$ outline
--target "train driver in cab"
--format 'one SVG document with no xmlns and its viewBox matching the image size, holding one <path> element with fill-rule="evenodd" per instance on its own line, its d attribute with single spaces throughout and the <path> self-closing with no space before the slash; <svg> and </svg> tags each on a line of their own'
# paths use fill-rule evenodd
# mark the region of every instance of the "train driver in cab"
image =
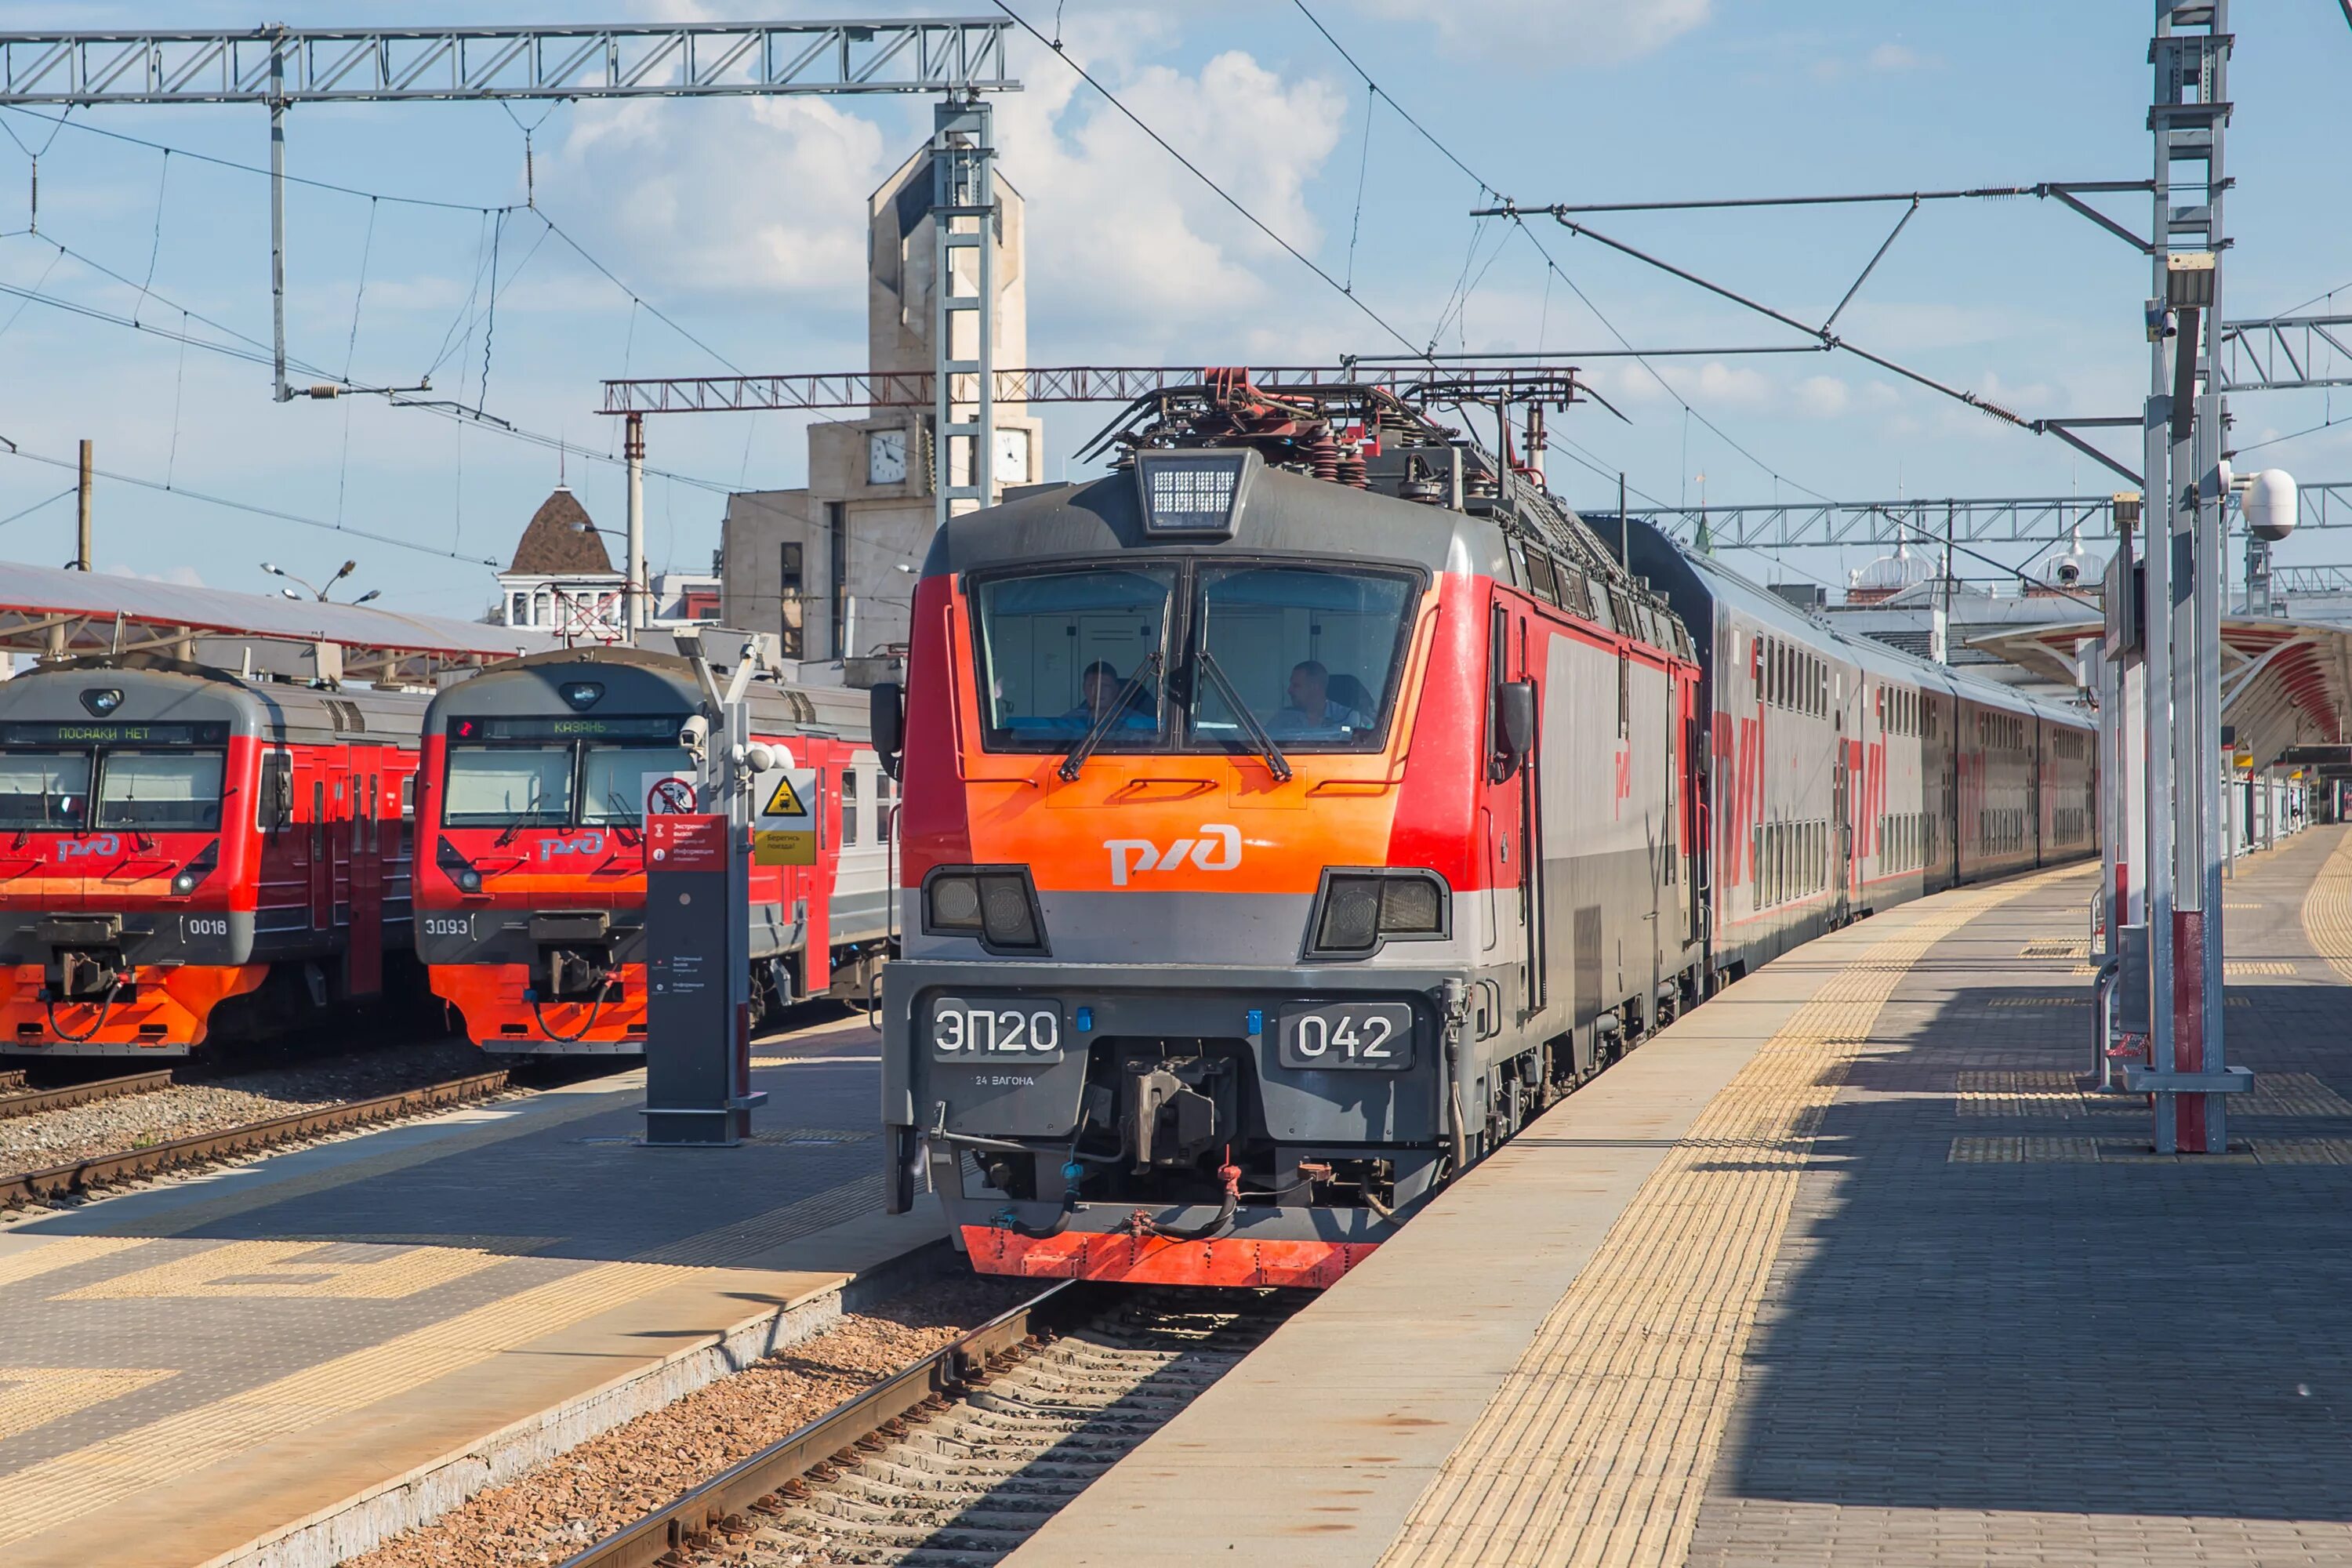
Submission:
<svg viewBox="0 0 2352 1568">
<path fill-rule="evenodd" d="M 1373 725 L 1371 718 L 1344 699 L 1361 692 L 1361 685 L 1344 674 L 1336 680 L 1322 662 L 1308 658 L 1295 665 L 1289 676 L 1286 702 L 1267 726 L 1275 736 L 1322 735 L 1370 730 Z M 1337 689 L 1341 681 L 1347 682 L 1345 689 Z"/>
<path fill-rule="evenodd" d="M 1098 659 L 1087 666 L 1080 675 L 1081 701 L 1061 717 L 1083 731 L 1090 728 L 1117 708 L 1128 682 L 1109 661 Z M 1127 701 L 1118 727 L 1128 729 L 1154 730 L 1159 726 L 1150 695 L 1139 687 Z"/>
</svg>

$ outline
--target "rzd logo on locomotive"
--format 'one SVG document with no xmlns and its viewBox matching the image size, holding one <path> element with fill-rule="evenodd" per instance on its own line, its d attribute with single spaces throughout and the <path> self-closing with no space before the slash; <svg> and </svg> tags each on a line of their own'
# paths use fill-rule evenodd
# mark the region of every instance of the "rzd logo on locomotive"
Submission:
<svg viewBox="0 0 2352 1568">
<path fill-rule="evenodd" d="M 1120 839 L 1106 841 L 1114 887 L 1127 887 L 1133 873 L 1178 870 L 1187 860 L 1199 870 L 1213 872 L 1232 871 L 1240 865 L 1242 842 L 1238 828 L 1230 825 L 1201 825 L 1198 837 L 1175 839 L 1164 851 L 1149 839 Z"/>
</svg>

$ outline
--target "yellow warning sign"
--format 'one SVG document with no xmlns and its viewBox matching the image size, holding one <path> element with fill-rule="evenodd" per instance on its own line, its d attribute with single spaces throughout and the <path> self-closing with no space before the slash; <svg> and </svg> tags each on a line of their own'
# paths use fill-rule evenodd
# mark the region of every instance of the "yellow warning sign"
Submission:
<svg viewBox="0 0 2352 1568">
<path fill-rule="evenodd" d="M 753 864 L 764 867 L 809 867 L 817 864 L 815 835 L 813 831 L 763 829 L 753 832 Z"/>
<path fill-rule="evenodd" d="M 811 814 L 793 786 L 790 772 L 780 777 L 761 815 L 770 816 L 805 816 Z"/>
</svg>

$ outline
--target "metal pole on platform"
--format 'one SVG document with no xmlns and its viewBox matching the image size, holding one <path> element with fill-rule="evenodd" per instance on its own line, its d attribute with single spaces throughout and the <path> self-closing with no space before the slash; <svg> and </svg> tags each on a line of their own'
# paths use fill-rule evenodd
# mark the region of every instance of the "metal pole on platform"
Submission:
<svg viewBox="0 0 2352 1568">
<path fill-rule="evenodd" d="M 624 620 L 633 644 L 637 640 L 635 634 L 646 626 L 643 483 L 645 440 L 642 413 L 633 411 L 626 415 L 624 447 L 627 478 L 625 612 Z"/>
<path fill-rule="evenodd" d="M 271 270 L 273 303 L 275 400 L 283 404 L 294 396 L 288 384 L 285 321 L 285 120 L 287 102 L 284 94 L 284 39 L 273 39 L 269 66 Z"/>
<path fill-rule="evenodd" d="M 92 570 L 92 524 L 93 442 L 86 438 L 79 441 L 78 491 L 78 521 L 76 569 L 86 574 Z"/>
<path fill-rule="evenodd" d="M 2157 1152 L 2221 1152 L 2228 1147 L 2224 1093 L 2248 1088 L 2248 1075 L 2227 1068 L 2223 1032 L 2221 773 L 2219 654 L 2223 603 L 2221 449 L 2224 413 L 2213 374 L 2221 353 L 2220 260 L 2222 250 L 2223 135 L 2230 113 L 2225 71 L 2231 46 L 2227 0 L 2158 0 L 2150 58 L 2155 78 L 2148 124 L 2155 136 L 2150 253 L 2155 290 L 2147 306 L 2152 375 L 2144 419 L 2146 580 L 2143 647 L 2148 1054 L 2145 1066 L 2126 1068 L 2125 1087 L 2152 1094 Z M 2175 186 L 2174 170 L 2185 163 L 2196 167 Z"/>
</svg>

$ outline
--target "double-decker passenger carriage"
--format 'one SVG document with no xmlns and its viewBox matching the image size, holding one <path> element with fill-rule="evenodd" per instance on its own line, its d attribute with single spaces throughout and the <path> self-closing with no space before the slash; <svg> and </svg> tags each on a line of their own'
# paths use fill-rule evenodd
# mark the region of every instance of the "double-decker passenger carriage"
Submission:
<svg viewBox="0 0 2352 1568">
<path fill-rule="evenodd" d="M 692 666 L 678 655 L 618 647 L 553 651 L 508 662 L 452 686 L 435 698 L 425 728 L 416 949 L 436 994 L 458 1011 L 468 1037 L 489 1052 L 550 1054 L 638 1053 L 646 1042 L 643 820 L 648 810 L 694 810 L 694 766 L 680 732 L 704 707 Z M 755 1016 L 819 994 L 866 998 L 887 954 L 893 919 L 888 837 L 896 791 L 866 742 L 865 694 L 760 677 L 747 689 L 756 733 L 816 773 L 817 864 L 810 868 L 752 867 L 751 926 Z"/>
<path fill-rule="evenodd" d="M 1390 396 L 1357 386 L 1266 395 L 1230 372 L 1196 389 L 1156 395 L 1130 414 L 1121 471 L 952 520 L 937 534 L 916 591 L 903 737 L 906 937 L 885 978 L 884 1100 L 896 1209 L 910 1205 L 919 1152 L 974 1265 L 983 1271 L 1207 1283 L 1328 1283 L 1391 1232 L 1395 1217 L 1696 994 L 1701 975 L 1692 763 L 1699 669 L 1681 624 L 1532 480 Z M 902 719 L 889 689 L 876 692 L 877 736 L 888 752 Z"/>
<path fill-rule="evenodd" d="M 211 1037 L 263 1033 L 384 992 L 388 969 L 409 962 L 410 799 L 424 697 L 262 681 L 149 655 L 121 655 L 47 664 L 0 685 L 0 1052 L 49 1055 L 184 1055 Z"/>
<path fill-rule="evenodd" d="M 1709 966 L 1723 980 L 1736 979 L 1780 952 L 1878 909 L 1952 886 L 2084 857 L 2097 851 L 2095 723 L 2091 716 L 1832 628 L 1708 558 L 1688 553 L 1646 523 L 1632 520 L 1626 529 L 1633 568 L 1663 589 L 1703 652 L 1703 709 L 1709 723 L 1707 810 L 1712 830 L 1706 860 Z"/>
</svg>

